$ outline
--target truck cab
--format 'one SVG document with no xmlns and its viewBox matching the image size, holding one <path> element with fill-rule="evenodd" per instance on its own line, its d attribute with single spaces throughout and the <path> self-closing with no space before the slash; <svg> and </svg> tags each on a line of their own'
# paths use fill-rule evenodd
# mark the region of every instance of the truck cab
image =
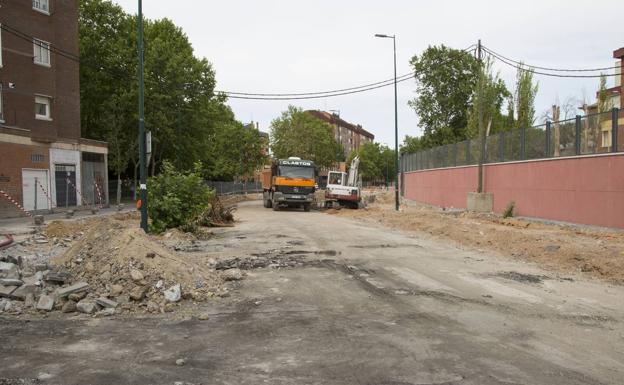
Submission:
<svg viewBox="0 0 624 385">
<path fill-rule="evenodd" d="M 314 200 L 316 169 L 313 162 L 294 157 L 286 159 L 281 159 L 273 161 L 270 169 L 263 170 L 263 199 L 264 207 L 271 208 L 277 210 L 281 207 L 285 206 L 290 207 L 299 207 L 304 209 L 304 211 L 309 211 Z"/>
</svg>

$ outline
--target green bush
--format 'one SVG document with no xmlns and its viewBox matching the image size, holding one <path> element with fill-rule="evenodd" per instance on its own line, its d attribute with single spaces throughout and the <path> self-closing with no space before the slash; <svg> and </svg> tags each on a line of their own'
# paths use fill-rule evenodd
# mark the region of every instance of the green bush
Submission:
<svg viewBox="0 0 624 385">
<path fill-rule="evenodd" d="M 512 201 L 510 202 L 509 202 L 506 208 L 503 213 L 503 218 L 507 218 L 515 216 L 514 215 L 514 211 L 515 203 L 516 202 Z"/>
<path fill-rule="evenodd" d="M 208 208 L 210 200 L 214 197 L 214 192 L 204 184 L 201 174 L 201 164 L 197 163 L 192 171 L 184 172 L 177 171 L 169 162 L 164 162 L 162 173 L 149 179 L 148 200 L 148 214 L 151 219 L 150 231 L 159 233 L 171 228 L 179 227 L 186 228 L 192 225 L 193 220 Z"/>
</svg>

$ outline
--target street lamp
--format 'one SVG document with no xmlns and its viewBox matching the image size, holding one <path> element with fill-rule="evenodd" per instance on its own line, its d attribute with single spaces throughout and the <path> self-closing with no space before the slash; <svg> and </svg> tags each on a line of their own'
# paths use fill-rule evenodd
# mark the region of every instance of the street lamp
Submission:
<svg viewBox="0 0 624 385">
<path fill-rule="evenodd" d="M 395 35 L 375 34 L 375 37 L 382 38 L 389 38 L 393 39 L 394 65 L 394 88 L 395 110 L 395 168 L 396 166 L 394 182 L 395 192 L 395 208 L 398 212 L 399 208 L 399 201 L 398 178 L 399 169 L 398 146 L 398 121 L 397 98 L 397 84 L 396 61 L 396 40 Z"/>
</svg>

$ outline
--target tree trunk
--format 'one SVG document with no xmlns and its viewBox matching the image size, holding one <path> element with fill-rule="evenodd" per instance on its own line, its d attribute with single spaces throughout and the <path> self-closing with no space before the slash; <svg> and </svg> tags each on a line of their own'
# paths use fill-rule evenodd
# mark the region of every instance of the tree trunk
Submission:
<svg viewBox="0 0 624 385">
<path fill-rule="evenodd" d="M 117 175 L 117 186 L 116 199 L 117 205 L 120 205 L 121 201 L 121 176 L 119 172 Z"/>
<path fill-rule="evenodd" d="M 137 179 L 139 163 L 134 163 L 134 167 L 133 172 L 134 172 L 133 179 L 133 200 L 136 201 L 137 201 Z"/>
<path fill-rule="evenodd" d="M 553 104 L 552 108 L 552 112 L 554 124 L 554 157 L 559 157 L 560 155 L 560 126 L 559 122 L 560 118 L 560 107 Z"/>
</svg>

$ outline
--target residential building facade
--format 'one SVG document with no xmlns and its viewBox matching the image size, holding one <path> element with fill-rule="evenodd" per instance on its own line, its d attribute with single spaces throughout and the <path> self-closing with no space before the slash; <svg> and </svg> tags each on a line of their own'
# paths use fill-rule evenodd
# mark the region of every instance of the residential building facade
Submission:
<svg viewBox="0 0 624 385">
<path fill-rule="evenodd" d="M 319 119 L 330 124 L 332 126 L 335 139 L 343 146 L 345 153 L 345 157 L 348 157 L 351 152 L 358 149 L 364 142 L 373 142 L 375 138 L 373 134 L 363 129 L 361 125 L 352 124 L 340 118 L 339 114 L 316 110 L 308 110 L 307 112 Z"/>
<path fill-rule="evenodd" d="M 26 1 L 0 0 L 0 189 L 28 211 L 92 204 L 96 202 L 107 202 L 107 147 L 106 143 L 81 138 L 80 113 L 78 18 L 78 0 L 38 0 Z M 18 208 L 4 196 L 0 194 L 0 216 L 16 216 L 21 214 Z"/>
</svg>

